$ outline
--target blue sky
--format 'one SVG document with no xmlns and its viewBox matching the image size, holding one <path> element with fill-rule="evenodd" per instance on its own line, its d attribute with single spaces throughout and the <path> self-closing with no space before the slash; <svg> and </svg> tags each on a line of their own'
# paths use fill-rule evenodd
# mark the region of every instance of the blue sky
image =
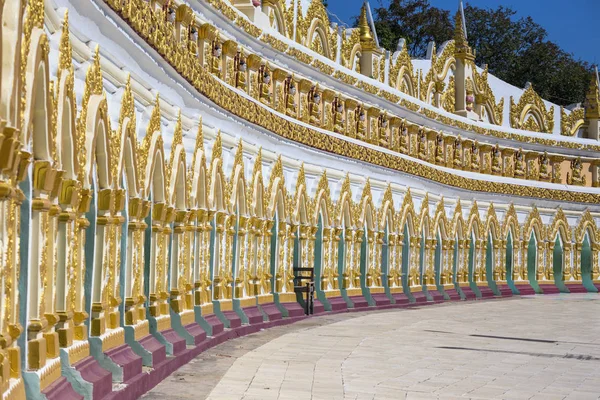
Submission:
<svg viewBox="0 0 600 400">
<path fill-rule="evenodd" d="M 591 63 L 600 63 L 600 0 L 471 0 L 471 4 L 480 7 L 488 7 L 495 8 L 500 5 L 509 6 L 517 11 L 517 17 L 530 15 L 533 19 L 547 30 L 549 40 L 556 42 L 565 50 L 574 54 L 576 58 L 580 58 Z M 362 0 L 328 0 L 330 12 L 335 14 L 343 21 L 350 24 L 353 16 L 359 15 Z M 453 15 L 457 7 L 458 0 L 429 0 L 432 5 L 441 8 L 451 10 Z M 389 0 L 371 0 L 371 9 L 388 4 Z M 468 35 L 477 35 L 474 31 Z"/>
</svg>

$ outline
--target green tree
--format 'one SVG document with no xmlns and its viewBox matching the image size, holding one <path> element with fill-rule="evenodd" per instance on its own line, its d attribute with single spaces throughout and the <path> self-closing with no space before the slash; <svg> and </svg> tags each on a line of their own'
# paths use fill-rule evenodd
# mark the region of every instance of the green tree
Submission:
<svg viewBox="0 0 600 400">
<path fill-rule="evenodd" d="M 431 6 L 428 0 L 391 0 L 389 7 L 379 7 L 374 9 L 374 18 L 375 28 L 381 45 L 390 50 L 395 51 L 399 38 L 405 38 L 409 52 L 413 57 L 421 58 L 425 57 L 429 41 L 434 41 L 440 44 L 452 37 L 453 27 L 449 11 L 436 8 Z"/>
<path fill-rule="evenodd" d="M 576 59 L 553 42 L 547 40 L 547 32 L 543 27 L 533 21 L 531 17 L 515 18 L 516 12 L 509 7 L 501 6 L 495 9 L 483 8 L 466 5 L 465 16 L 470 45 L 476 50 L 476 63 L 481 66 L 487 63 L 490 73 L 509 83 L 522 88 L 527 82 L 531 82 L 538 93 L 544 98 L 561 105 L 566 105 L 583 101 L 590 77 L 590 65 L 586 62 Z"/>
<path fill-rule="evenodd" d="M 577 59 L 571 54 L 564 51 L 556 44 L 548 40 L 546 30 L 530 17 L 516 18 L 516 11 L 509 7 L 500 6 L 494 9 L 477 7 L 467 4 L 465 11 L 465 16 L 469 43 L 476 52 L 476 64 L 480 66 L 487 64 L 490 72 L 495 76 L 522 89 L 527 82 L 531 82 L 538 93 L 544 98 L 561 105 L 566 105 L 583 101 L 589 83 L 591 67 L 588 63 Z M 391 0 L 389 7 L 379 7 L 374 10 L 375 27 L 382 47 L 395 52 L 399 38 L 405 38 L 410 55 L 416 58 L 425 58 L 428 43 L 433 40 L 439 46 L 445 41 L 453 38 L 453 19 L 448 11 L 439 9 L 430 5 L 429 0 Z"/>
</svg>

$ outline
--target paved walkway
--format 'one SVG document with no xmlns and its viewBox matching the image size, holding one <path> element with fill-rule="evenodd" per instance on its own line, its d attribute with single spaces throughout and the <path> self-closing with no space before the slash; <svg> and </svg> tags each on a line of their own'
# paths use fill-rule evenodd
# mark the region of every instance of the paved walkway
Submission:
<svg viewBox="0 0 600 400">
<path fill-rule="evenodd" d="M 600 395 L 600 296 L 592 294 L 571 294 L 459 303 L 448 303 L 416 309 L 343 314 L 309 319 L 289 326 L 276 328 L 225 343 L 210 350 L 179 370 L 146 395 L 146 399 L 183 399 L 190 398 L 262 400 L 277 399 L 345 400 L 422 399 L 598 399 Z"/>
</svg>

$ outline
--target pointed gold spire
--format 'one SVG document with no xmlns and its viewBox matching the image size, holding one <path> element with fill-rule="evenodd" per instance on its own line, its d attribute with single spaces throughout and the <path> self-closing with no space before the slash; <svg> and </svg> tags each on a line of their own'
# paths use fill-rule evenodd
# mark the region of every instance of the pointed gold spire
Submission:
<svg viewBox="0 0 600 400">
<path fill-rule="evenodd" d="M 146 130 L 146 136 L 152 135 L 155 130 L 160 132 L 161 122 L 161 115 L 160 106 L 159 95 L 157 92 L 155 105 L 152 112 L 148 126 Z"/>
<path fill-rule="evenodd" d="M 361 14 L 360 14 L 358 27 L 360 35 L 360 39 L 361 45 L 367 44 L 374 45 L 374 39 L 367 18 L 366 3 L 363 3 L 361 10 Z"/>
<path fill-rule="evenodd" d="M 182 127 L 181 114 L 181 110 L 179 110 L 175 128 L 174 130 L 173 143 L 172 141 L 171 151 L 175 150 L 174 149 L 177 145 L 181 145 L 183 144 L 182 135 Z"/>
<path fill-rule="evenodd" d="M 586 97 L 584 105 L 585 107 L 585 115 L 586 119 L 600 119 L 600 84 L 598 76 L 598 71 L 596 66 L 595 73 L 592 74 L 592 78 L 590 81 L 590 85 Z"/>
<path fill-rule="evenodd" d="M 219 129 L 212 149 L 211 164 L 217 159 L 222 159 L 222 141 L 221 132 Z"/>
<path fill-rule="evenodd" d="M 68 70 L 72 65 L 72 48 L 70 40 L 69 30 L 68 13 L 68 9 L 65 11 L 59 47 L 59 66 L 58 70 L 59 80 L 60 83 L 60 74 L 63 69 Z"/>
<path fill-rule="evenodd" d="M 455 16 L 454 38 L 455 44 L 455 53 L 463 58 L 469 58 L 474 59 L 474 55 L 472 50 L 468 43 L 467 36 L 466 27 L 466 23 L 464 15 L 463 3 L 460 0 L 458 9 Z"/>
<path fill-rule="evenodd" d="M 256 176 L 259 172 L 261 176 L 258 178 L 262 180 L 262 147 L 259 147 L 258 152 L 253 165 L 252 175 L 253 183 L 254 185 L 254 180 Z"/>
<path fill-rule="evenodd" d="M 101 67 L 100 62 L 99 45 L 96 45 L 94 52 L 92 64 L 89 68 L 87 74 L 87 78 L 89 79 L 89 83 L 88 88 L 91 92 L 91 94 L 100 95 L 103 93 L 103 83 Z"/>
<path fill-rule="evenodd" d="M 195 169 L 197 158 L 198 157 L 200 153 L 204 153 L 203 127 L 202 122 L 202 118 L 200 115 L 199 119 L 196 139 L 191 168 Z"/>
</svg>

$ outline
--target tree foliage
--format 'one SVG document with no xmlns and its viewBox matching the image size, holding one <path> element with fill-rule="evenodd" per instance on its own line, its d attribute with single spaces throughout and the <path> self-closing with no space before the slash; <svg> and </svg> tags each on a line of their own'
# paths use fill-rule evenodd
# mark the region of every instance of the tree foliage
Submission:
<svg viewBox="0 0 600 400">
<path fill-rule="evenodd" d="M 530 17 L 517 18 L 515 10 L 509 7 L 481 8 L 467 4 L 465 14 L 469 45 L 476 51 L 476 62 L 478 66 L 488 65 L 490 73 L 507 82 L 521 88 L 528 82 L 532 83 L 536 91 L 544 98 L 561 105 L 567 105 L 583 101 L 589 83 L 591 66 L 586 62 L 576 58 L 549 40 L 546 30 Z M 399 38 L 405 38 L 411 57 L 422 58 L 426 55 L 428 43 L 434 40 L 438 46 L 453 37 L 454 22 L 450 12 L 431 6 L 428 0 L 391 0 L 388 7 L 379 7 L 374 10 L 375 25 L 381 46 L 395 52 Z"/>
</svg>

